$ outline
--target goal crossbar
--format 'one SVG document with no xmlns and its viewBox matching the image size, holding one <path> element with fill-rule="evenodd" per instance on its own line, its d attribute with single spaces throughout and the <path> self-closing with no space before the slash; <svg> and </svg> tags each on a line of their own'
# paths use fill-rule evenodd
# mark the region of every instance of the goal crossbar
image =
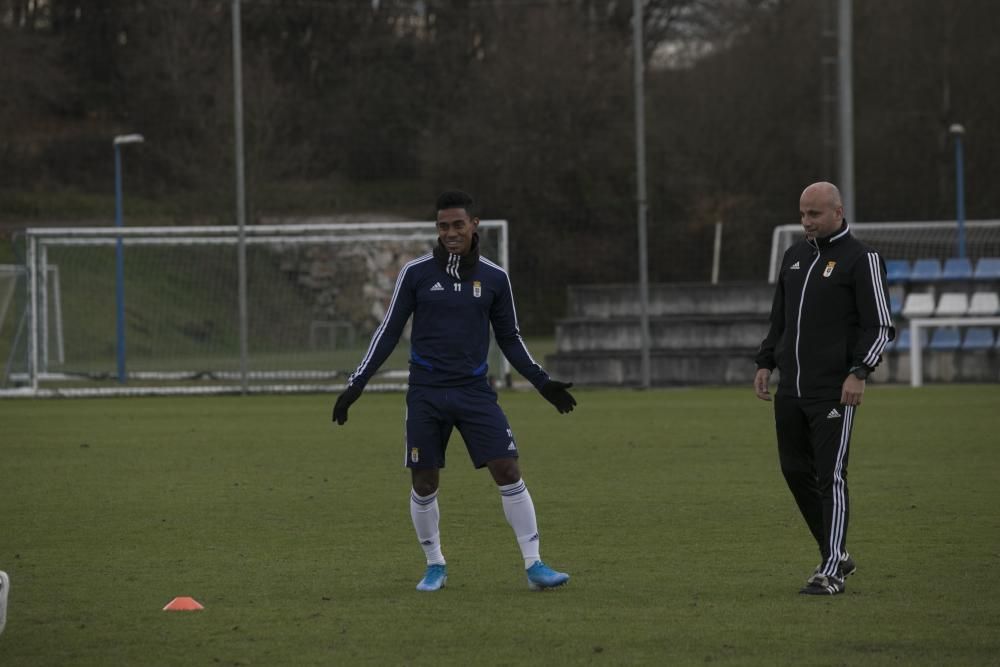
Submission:
<svg viewBox="0 0 1000 667">
<path fill-rule="evenodd" d="M 901 240 L 912 241 L 914 246 L 919 247 L 919 236 L 929 234 L 936 235 L 936 246 L 947 245 L 953 233 L 957 239 L 958 224 L 955 220 L 944 221 L 867 222 L 849 223 L 852 234 L 863 241 L 878 238 L 897 237 Z M 804 233 L 800 224 L 786 224 L 777 226 L 773 229 L 768 271 L 768 282 L 775 283 L 784 252 L 797 240 L 804 238 Z M 1000 250 L 1000 219 L 964 221 L 964 228 L 971 248 L 975 249 L 975 237 L 991 235 L 992 243 Z M 873 245 L 880 251 L 885 259 L 913 259 L 914 257 L 897 256 L 886 248 L 880 247 L 878 242 L 874 240 Z M 916 251 L 921 257 L 942 258 L 940 253 L 922 253 Z"/>
<path fill-rule="evenodd" d="M 258 382 L 252 391 L 337 391 L 343 384 L 292 384 L 304 380 L 327 382 L 341 380 L 343 372 L 317 370 L 243 370 L 239 373 L 222 369 L 192 370 L 135 371 L 128 374 L 129 381 L 148 383 L 152 386 L 134 386 L 63 388 L 41 387 L 39 382 L 71 382 L 81 378 L 80 374 L 52 372 L 48 369 L 49 289 L 51 267 L 48 256 L 50 248 L 121 246 L 125 248 L 148 246 L 232 246 L 241 242 L 240 228 L 234 224 L 184 227 L 157 226 L 143 227 L 80 227 L 30 228 L 25 231 L 27 250 L 25 265 L 28 289 L 28 331 L 26 372 L 11 374 L 10 378 L 28 385 L 16 390 L 0 391 L 0 395 L 113 395 L 206 393 L 232 393 L 233 386 L 156 387 L 155 382 L 179 380 L 213 380 L 230 381 L 236 378 Z M 278 250 L 315 245 L 372 244 L 387 242 L 434 242 L 438 236 L 432 221 L 386 222 L 310 223 L 266 224 L 247 226 L 242 231 L 242 240 L 253 246 L 270 246 Z M 509 248 L 507 220 L 481 220 L 479 229 L 493 234 L 492 258 L 505 268 L 509 266 Z M 374 389 L 400 387 L 399 370 L 389 370 L 370 386 Z M 509 363 L 500 356 L 500 370 L 506 378 L 510 372 Z M 106 377 L 108 373 L 99 373 L 89 379 Z"/>
</svg>

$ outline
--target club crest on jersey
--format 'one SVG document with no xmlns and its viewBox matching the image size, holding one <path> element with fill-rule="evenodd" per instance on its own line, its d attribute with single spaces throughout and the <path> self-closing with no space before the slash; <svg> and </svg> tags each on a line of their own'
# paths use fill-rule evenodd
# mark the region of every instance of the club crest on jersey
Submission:
<svg viewBox="0 0 1000 667">
<path fill-rule="evenodd" d="M 410 459 L 412 463 L 419 463 L 419 448 L 413 447 L 410 451 Z"/>
<path fill-rule="evenodd" d="M 479 298 L 481 297 L 482 290 L 481 289 L 481 281 L 473 281 L 473 293 L 474 297 Z"/>
<path fill-rule="evenodd" d="M 829 277 L 832 273 L 836 264 L 836 261 L 829 261 L 826 266 L 823 272 L 823 278 Z"/>
</svg>

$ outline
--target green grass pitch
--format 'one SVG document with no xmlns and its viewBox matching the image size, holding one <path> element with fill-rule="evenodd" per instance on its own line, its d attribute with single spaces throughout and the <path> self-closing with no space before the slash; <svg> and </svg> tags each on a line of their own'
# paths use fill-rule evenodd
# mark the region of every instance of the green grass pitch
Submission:
<svg viewBox="0 0 1000 667">
<path fill-rule="evenodd" d="M 796 594 L 819 558 L 778 470 L 770 407 L 753 396 L 746 388 L 637 391 L 580 390 L 578 411 L 561 417 L 533 391 L 500 394 L 521 448 L 523 473 L 538 510 L 544 559 L 573 576 L 567 588 L 541 593 L 528 591 L 517 546 L 488 473 L 472 469 L 458 435 L 454 436 L 440 494 L 443 545 L 449 562 L 449 587 L 432 595 L 414 591 L 424 565 L 408 516 L 408 474 L 402 467 L 402 395 L 365 395 L 344 428 L 329 424 L 332 396 L 0 401 L 0 565 L 12 578 L 7 629 L 0 637 L 0 665 L 997 665 L 1000 639 L 1000 386 L 870 387 L 857 419 L 850 461 L 852 507 L 849 548 L 860 566 L 843 596 L 819 599 Z M 174 596 L 193 596 L 206 607 L 201 612 L 163 612 Z"/>
</svg>

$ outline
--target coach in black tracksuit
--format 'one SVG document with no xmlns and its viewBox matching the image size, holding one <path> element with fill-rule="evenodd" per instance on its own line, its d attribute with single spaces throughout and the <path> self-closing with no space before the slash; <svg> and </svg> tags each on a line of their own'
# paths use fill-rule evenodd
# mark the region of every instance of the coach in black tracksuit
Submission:
<svg viewBox="0 0 1000 667">
<path fill-rule="evenodd" d="M 878 252 L 854 238 L 844 218 L 839 190 L 830 183 L 815 183 L 804 190 L 800 199 L 800 219 L 808 238 L 789 247 L 782 261 L 770 318 L 770 328 L 756 358 L 755 392 L 760 399 L 771 400 L 767 384 L 775 366 L 781 370 L 774 408 L 781 471 L 820 549 L 822 562 L 800 593 L 831 595 L 844 591 L 844 578 L 856 569 L 845 547 L 849 512 L 847 469 L 851 431 L 856 407 L 860 405 L 868 374 L 879 364 L 883 349 L 895 334 L 889 311 L 885 264 Z"/>
</svg>

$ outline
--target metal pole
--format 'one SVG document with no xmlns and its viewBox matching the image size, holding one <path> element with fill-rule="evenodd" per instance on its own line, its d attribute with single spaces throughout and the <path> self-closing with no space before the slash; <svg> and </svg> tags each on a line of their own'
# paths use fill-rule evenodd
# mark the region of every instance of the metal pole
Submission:
<svg viewBox="0 0 1000 667">
<path fill-rule="evenodd" d="M 55 321 L 57 353 L 57 360 L 60 365 L 65 364 L 65 351 L 61 302 L 61 291 L 60 274 L 58 265 L 54 265 L 49 268 L 52 274 L 53 310 Z"/>
<path fill-rule="evenodd" d="M 39 247 L 39 263 L 38 267 L 39 277 L 39 304 L 40 350 L 40 370 L 46 374 L 49 370 L 49 348 L 50 338 L 48 314 L 49 310 L 48 292 L 49 288 L 48 281 L 48 256 L 47 247 L 43 242 Z"/>
<path fill-rule="evenodd" d="M 921 330 L 917 322 L 911 320 L 909 325 L 910 335 L 910 361 L 911 387 L 918 387 L 922 386 L 922 348 L 919 336 Z"/>
<path fill-rule="evenodd" d="M 125 310 L 124 299 L 124 273 L 123 240 L 119 235 L 116 240 L 116 340 L 117 362 L 117 375 L 119 383 L 126 384 Z M 119 228 L 123 228 L 123 210 L 121 154 L 119 143 L 114 142 L 115 189 L 115 225 Z"/>
<path fill-rule="evenodd" d="M 839 188 L 841 192 L 845 217 L 851 222 L 856 222 L 854 174 L 853 90 L 852 77 L 852 0 L 839 0 L 838 15 L 838 63 L 839 133 Z"/>
<path fill-rule="evenodd" d="M 119 235 L 116 240 L 116 306 L 117 370 L 118 379 L 121 384 L 126 383 L 126 360 L 124 278 L 123 238 Z M 115 198 L 116 208 L 115 223 L 117 228 L 123 228 L 122 160 L 120 147 L 124 144 L 141 143 L 145 140 L 141 134 L 115 135 L 113 142 L 115 165 Z"/>
<path fill-rule="evenodd" d="M 502 220 L 500 227 L 500 235 L 498 252 L 501 265 L 505 270 L 510 271 L 509 254 L 509 230 L 507 220 Z M 504 354 L 500 354 L 501 366 L 504 385 L 509 388 L 513 386 L 513 380 L 510 363 Z"/>
<path fill-rule="evenodd" d="M 237 255 L 238 263 L 238 298 L 240 353 L 240 375 L 242 392 L 246 394 L 248 387 L 248 323 L 245 224 L 246 215 L 245 204 L 244 149 L 241 49 L 241 31 L 240 0 L 233 0 L 232 6 L 234 115 L 236 184 L 236 202 L 238 233 Z"/>
<path fill-rule="evenodd" d="M 30 314 L 29 321 L 29 348 L 28 357 L 29 375 L 32 392 L 37 392 L 39 383 L 38 372 L 39 359 L 38 350 L 38 281 L 37 252 L 38 242 L 35 236 L 28 236 L 27 261 L 29 309 Z"/>
<path fill-rule="evenodd" d="M 962 141 L 965 130 L 961 124 L 952 124 L 948 131 L 955 136 L 955 163 L 956 185 L 956 194 L 957 248 L 957 257 L 966 258 L 965 221 L 964 178 L 964 159 Z"/>
<path fill-rule="evenodd" d="M 648 389 L 651 384 L 650 333 L 649 319 L 647 213 L 645 135 L 644 100 L 644 56 L 642 31 L 643 27 L 642 0 L 633 0 L 634 97 L 635 101 L 637 198 L 637 209 L 639 268 L 640 326 L 641 372 L 641 386 Z"/>
<path fill-rule="evenodd" d="M 713 285 L 718 284 L 720 266 L 721 252 L 722 221 L 715 222 L 715 230 L 713 248 L 713 257 L 711 282 Z"/>
</svg>

